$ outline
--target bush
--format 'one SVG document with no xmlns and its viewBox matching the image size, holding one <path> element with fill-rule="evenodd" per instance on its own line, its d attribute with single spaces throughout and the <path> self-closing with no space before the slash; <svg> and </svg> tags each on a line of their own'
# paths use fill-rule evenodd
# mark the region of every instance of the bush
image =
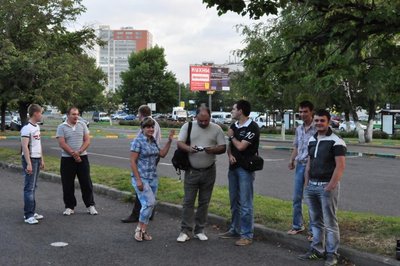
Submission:
<svg viewBox="0 0 400 266">
<path fill-rule="evenodd" d="M 391 139 L 396 140 L 400 140 L 400 132 L 395 132 L 395 134 L 391 136 Z"/>
<path fill-rule="evenodd" d="M 373 138 L 376 139 L 388 139 L 389 137 L 389 135 L 385 132 L 378 130 L 380 131 L 373 131 Z"/>
<path fill-rule="evenodd" d="M 358 135 L 356 131 L 352 131 L 348 132 L 344 131 L 339 131 L 335 133 L 340 136 L 342 138 L 358 138 Z"/>
</svg>

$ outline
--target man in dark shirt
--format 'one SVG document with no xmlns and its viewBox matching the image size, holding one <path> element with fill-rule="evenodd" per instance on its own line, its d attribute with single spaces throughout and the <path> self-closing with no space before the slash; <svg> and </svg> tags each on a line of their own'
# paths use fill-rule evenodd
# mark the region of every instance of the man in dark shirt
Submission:
<svg viewBox="0 0 400 266">
<path fill-rule="evenodd" d="M 235 244 L 239 246 L 249 245 L 252 243 L 254 218 L 253 211 L 253 185 L 255 173 L 242 168 L 248 158 L 258 152 L 259 140 L 260 135 L 258 125 L 248 117 L 250 113 L 251 109 L 250 103 L 244 100 L 239 100 L 233 107 L 232 112 L 232 117 L 238 121 L 233 123 L 228 131 L 228 135 L 230 142 L 228 150 L 229 163 L 230 163 L 228 175 L 229 183 L 229 193 L 232 217 L 231 221 L 231 225 L 228 231 L 220 235 L 221 238 L 241 238 Z"/>
<path fill-rule="evenodd" d="M 343 140 L 333 133 L 329 126 L 330 116 L 329 112 L 325 110 L 319 110 L 315 113 L 314 120 L 317 132 L 309 141 L 308 150 L 309 158 L 307 163 L 305 175 L 306 181 L 305 195 L 304 196 L 309 208 L 313 238 L 310 249 L 307 253 L 299 256 L 299 259 L 306 260 L 320 259 L 326 256 L 325 266 L 337 265 L 337 252 L 340 240 L 340 236 L 338 222 L 336 214 L 339 191 L 339 185 L 345 166 L 345 160 L 346 146 Z"/>
</svg>

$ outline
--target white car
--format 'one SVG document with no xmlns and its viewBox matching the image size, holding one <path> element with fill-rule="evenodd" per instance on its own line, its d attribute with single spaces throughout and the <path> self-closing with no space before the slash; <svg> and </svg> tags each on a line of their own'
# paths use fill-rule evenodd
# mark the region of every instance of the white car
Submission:
<svg viewBox="0 0 400 266">
<path fill-rule="evenodd" d="M 346 131 L 347 126 L 345 121 L 340 123 L 338 129 L 341 131 Z M 354 131 L 356 128 L 356 123 L 355 125 L 354 121 L 349 121 L 348 124 L 349 122 L 350 131 Z M 359 125 L 362 127 L 360 128 L 365 130 L 367 127 L 365 125 L 361 124 Z"/>
</svg>

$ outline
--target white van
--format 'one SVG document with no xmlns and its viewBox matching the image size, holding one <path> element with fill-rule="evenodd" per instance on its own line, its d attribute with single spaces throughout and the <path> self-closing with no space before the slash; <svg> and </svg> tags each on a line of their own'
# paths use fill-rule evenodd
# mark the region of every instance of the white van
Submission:
<svg viewBox="0 0 400 266">
<path fill-rule="evenodd" d="M 232 117 L 230 112 L 212 112 L 211 115 L 211 121 L 215 123 L 224 124 L 231 124 L 232 122 Z"/>
</svg>

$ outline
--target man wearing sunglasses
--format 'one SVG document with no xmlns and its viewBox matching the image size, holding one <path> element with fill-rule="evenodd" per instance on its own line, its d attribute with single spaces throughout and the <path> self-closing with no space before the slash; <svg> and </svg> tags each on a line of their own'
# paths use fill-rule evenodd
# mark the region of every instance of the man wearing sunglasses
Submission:
<svg viewBox="0 0 400 266">
<path fill-rule="evenodd" d="M 314 121 L 317 132 L 309 141 L 308 150 L 309 156 L 305 172 L 306 186 L 304 196 L 309 208 L 313 238 L 310 249 L 307 253 L 299 256 L 299 259 L 306 260 L 310 260 L 326 258 L 325 262 L 325 266 L 337 265 L 338 259 L 338 255 L 337 251 L 339 246 L 340 236 L 337 215 L 337 207 L 340 183 L 345 167 L 345 163 L 346 145 L 343 140 L 333 133 L 331 128 L 329 127 L 330 115 L 328 111 L 322 109 L 315 112 Z"/>
</svg>

